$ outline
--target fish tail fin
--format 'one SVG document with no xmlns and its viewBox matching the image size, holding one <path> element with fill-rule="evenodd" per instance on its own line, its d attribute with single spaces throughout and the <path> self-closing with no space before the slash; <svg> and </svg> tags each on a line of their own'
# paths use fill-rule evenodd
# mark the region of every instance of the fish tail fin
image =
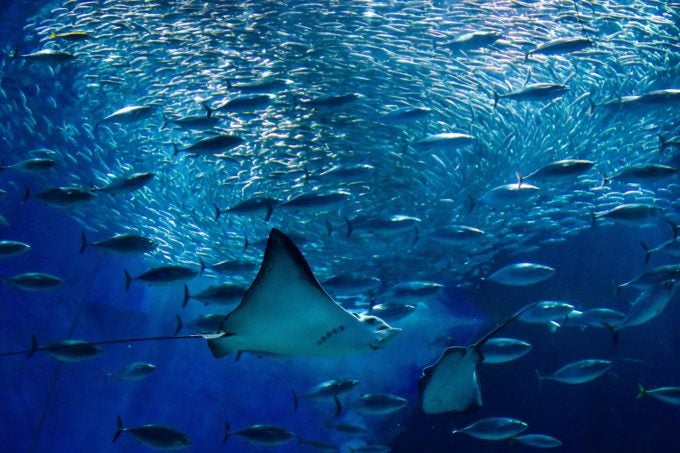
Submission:
<svg viewBox="0 0 680 453">
<path fill-rule="evenodd" d="M 451 434 L 457 434 L 461 432 L 461 430 L 457 429 L 453 429 L 451 432 Z"/>
<path fill-rule="evenodd" d="M 52 31 L 49 36 L 49 39 L 56 39 L 57 37 L 57 36 L 56 32 Z"/>
<path fill-rule="evenodd" d="M 414 237 L 411 243 L 411 246 L 414 246 L 420 239 L 419 229 L 416 226 L 414 229 Z"/>
<path fill-rule="evenodd" d="M 553 320 L 551 320 L 548 324 L 549 331 L 554 334 L 561 326 L 561 324 Z"/>
<path fill-rule="evenodd" d="M 328 219 L 325 219 L 326 228 L 327 232 L 327 237 L 331 237 L 333 229 L 333 227 L 331 223 Z"/>
<path fill-rule="evenodd" d="M 539 390 L 542 390 L 543 388 L 543 381 L 544 377 L 539 374 L 541 373 L 537 370 L 539 369 L 535 369 L 535 373 L 537 377 L 538 381 Z"/>
<path fill-rule="evenodd" d="M 588 115 L 590 116 L 592 115 L 596 106 L 595 104 L 589 96 L 588 101 L 589 102 Z"/>
<path fill-rule="evenodd" d="M 183 323 L 181 318 L 179 314 L 178 315 L 177 313 L 176 318 L 177 321 L 175 330 L 173 334 L 175 336 L 180 332 L 183 327 Z"/>
<path fill-rule="evenodd" d="M 372 290 L 367 293 L 369 305 L 368 306 L 368 313 L 371 313 L 376 305 L 376 294 L 375 290 Z"/>
<path fill-rule="evenodd" d="M 216 221 L 218 221 L 221 215 L 221 211 L 217 204 L 213 203 L 214 211 L 215 212 L 214 219 Z"/>
<path fill-rule="evenodd" d="M 129 290 L 131 283 L 133 279 L 127 270 L 124 270 L 125 280 L 125 290 L 126 292 Z"/>
<path fill-rule="evenodd" d="M 471 214 L 476 206 L 476 202 L 477 203 L 475 199 L 471 194 L 467 194 L 467 197 L 469 201 L 470 206 L 468 212 L 468 214 Z"/>
<path fill-rule="evenodd" d="M 269 204 L 268 206 L 267 204 L 267 210 L 265 216 L 265 222 L 269 222 L 270 219 L 273 213 L 274 208 L 273 204 Z"/>
<path fill-rule="evenodd" d="M 651 252 L 652 253 L 647 245 L 644 241 L 641 241 L 640 244 L 643 249 L 645 256 L 644 265 L 647 265 L 651 256 Z"/>
<path fill-rule="evenodd" d="M 519 172 L 514 173 L 516 174 L 517 179 L 518 189 L 520 188 L 522 183 L 524 179 L 524 176 Z"/>
<path fill-rule="evenodd" d="M 532 68 L 529 68 L 527 74 L 527 75 L 523 84 L 522 87 L 525 87 L 528 83 L 532 75 Z"/>
<path fill-rule="evenodd" d="M 620 294 L 622 285 L 618 284 L 617 280 L 613 278 L 611 280 L 614 290 L 614 297 L 617 298 Z"/>
<path fill-rule="evenodd" d="M 603 179 L 602 182 L 599 187 L 601 188 L 604 187 L 611 182 L 611 178 L 610 178 L 605 175 L 603 175 Z"/>
<path fill-rule="evenodd" d="M 290 391 L 292 392 L 293 403 L 294 413 L 296 413 L 298 408 L 299 403 L 299 399 L 297 394 L 294 390 Z"/>
<path fill-rule="evenodd" d="M 346 238 L 349 238 L 353 230 L 353 227 L 350 220 L 346 217 L 344 217 L 347 229 Z"/>
<path fill-rule="evenodd" d="M 82 254 L 85 250 L 88 245 L 88 242 L 86 236 L 84 232 L 81 232 L 81 243 L 79 251 L 79 254 Z"/>
<path fill-rule="evenodd" d="M 117 416 L 117 426 L 116 431 L 112 440 L 112 443 L 116 442 L 116 441 L 124 430 L 125 430 L 123 426 L 122 420 L 120 416 Z"/>
<path fill-rule="evenodd" d="M 32 335 L 31 340 L 31 346 L 29 351 L 28 352 L 27 358 L 30 358 L 38 349 L 38 344 L 37 339 L 35 335 Z"/>
<path fill-rule="evenodd" d="M 247 250 L 250 244 L 246 235 L 244 238 L 243 249 L 243 251 Z"/>
<path fill-rule="evenodd" d="M 166 128 L 169 121 L 169 118 L 165 112 L 162 112 L 163 122 L 160 128 L 160 130 L 162 130 Z"/>
<path fill-rule="evenodd" d="M 206 111 L 206 116 L 207 118 L 211 118 L 214 111 L 208 104 L 207 101 L 201 103 L 202 108 Z"/>
<path fill-rule="evenodd" d="M 494 90 L 493 93 L 493 102 L 494 100 L 493 107 L 495 111 L 500 98 L 500 96 L 498 92 Z"/>
<path fill-rule="evenodd" d="M 222 443 L 225 443 L 228 439 L 231 433 L 230 426 L 229 422 L 225 422 L 225 430 L 223 438 Z"/>
<path fill-rule="evenodd" d="M 524 58 L 524 62 L 527 62 L 529 60 L 530 52 L 526 52 Z"/>
<path fill-rule="evenodd" d="M 30 196 L 30 190 L 28 186 L 26 186 L 24 190 L 24 193 L 22 198 L 22 202 L 25 202 Z"/>
<path fill-rule="evenodd" d="M 668 145 L 666 144 L 667 140 L 663 135 L 659 135 L 658 137 L 659 143 L 659 151 L 662 152 L 663 152 Z"/>
<path fill-rule="evenodd" d="M 680 225 L 676 225 L 666 219 L 667 222 L 671 227 L 673 231 L 673 237 L 674 241 L 678 236 L 678 232 L 680 228 Z"/>
<path fill-rule="evenodd" d="M 199 258 L 200 268 L 199 275 L 202 275 L 207 267 L 204 261 L 200 256 Z"/>
<path fill-rule="evenodd" d="M 177 144 L 177 143 L 174 142 L 173 145 L 173 156 L 177 156 L 179 154 L 180 150 Z"/>
<path fill-rule="evenodd" d="M 341 403 L 339 399 L 336 395 L 333 395 L 333 399 L 335 403 L 336 409 L 334 416 L 334 418 L 338 418 L 342 411 L 342 407 Z"/>
<path fill-rule="evenodd" d="M 188 285 L 186 284 L 184 284 L 184 289 L 182 305 L 183 308 L 186 307 L 186 306 L 188 302 L 191 297 L 189 292 Z"/>
<path fill-rule="evenodd" d="M 643 396 L 647 394 L 647 390 L 641 385 L 643 384 L 638 383 L 638 393 L 636 397 L 638 399 L 642 398 Z"/>
<path fill-rule="evenodd" d="M 602 324 L 607 328 L 612 336 L 613 345 L 618 347 L 619 341 L 619 331 L 616 327 L 609 324 L 610 323 L 603 322 Z"/>
</svg>

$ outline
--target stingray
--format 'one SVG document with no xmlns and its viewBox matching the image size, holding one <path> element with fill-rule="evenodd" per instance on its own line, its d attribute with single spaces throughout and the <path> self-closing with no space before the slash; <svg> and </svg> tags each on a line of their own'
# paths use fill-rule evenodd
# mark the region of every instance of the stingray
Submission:
<svg viewBox="0 0 680 453">
<path fill-rule="evenodd" d="M 342 357 L 350 354 L 381 349 L 402 330 L 390 326 L 379 317 L 352 313 L 339 306 L 322 288 L 299 249 L 285 234 L 276 229 L 271 229 L 263 260 L 258 274 L 238 306 L 225 317 L 219 332 L 208 335 L 163 336 L 107 340 L 81 343 L 91 347 L 102 345 L 165 340 L 196 339 L 205 338 L 215 358 L 220 358 L 232 352 L 250 352 L 260 356 L 301 356 Z M 38 351 L 50 351 L 50 346 L 39 347 L 34 343 L 29 350 L 0 353 L 0 357 L 24 354 L 31 355 Z"/>
<path fill-rule="evenodd" d="M 500 324 L 476 342 L 466 347 L 454 346 L 445 349 L 437 361 L 424 369 L 418 383 L 422 409 L 424 413 L 433 414 L 452 412 L 467 412 L 481 407 L 482 401 L 477 369 L 484 358 L 481 349 L 486 342 L 516 318 L 536 304 L 531 304 L 523 308 Z"/>
<path fill-rule="evenodd" d="M 351 313 L 335 302 L 320 285 L 299 249 L 286 235 L 277 229 L 272 229 L 268 239 L 263 260 L 258 274 L 239 305 L 225 319 L 221 327 L 222 337 L 207 340 L 214 357 L 222 357 L 233 352 L 249 352 L 261 355 L 342 357 L 353 353 L 381 349 L 402 330 L 391 327 L 378 317 Z"/>
</svg>

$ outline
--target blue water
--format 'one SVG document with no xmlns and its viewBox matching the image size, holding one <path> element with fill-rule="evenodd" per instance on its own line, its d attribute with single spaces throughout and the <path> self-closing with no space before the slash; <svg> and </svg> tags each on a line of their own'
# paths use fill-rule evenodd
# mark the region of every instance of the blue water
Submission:
<svg viewBox="0 0 680 453">
<path fill-rule="evenodd" d="M 505 416 L 527 421 L 530 431 L 560 438 L 564 452 L 675 452 L 680 408 L 649 397 L 636 399 L 638 383 L 650 388 L 680 385 L 680 310 L 676 294 L 661 315 L 643 325 L 623 330 L 617 346 L 607 329 L 564 326 L 553 332 L 546 326 L 511 323 L 502 334 L 532 343 L 530 354 L 506 365 L 480 365 L 483 407 L 468 414 L 425 415 L 419 408 L 417 382 L 423 368 L 433 363 L 446 346 L 434 341 L 448 334 L 456 345 L 468 345 L 525 304 L 545 299 L 567 300 L 580 309 L 606 307 L 626 312 L 640 290 L 613 290 L 650 267 L 678 262 L 670 256 L 655 252 L 646 266 L 640 242 L 656 246 L 673 237 L 671 224 L 679 224 L 677 177 L 642 184 L 599 186 L 603 176 L 632 163 L 652 162 L 678 166 L 677 147 L 660 152 L 657 138 L 679 135 L 678 100 L 633 111 L 605 111 L 604 102 L 624 96 L 680 87 L 679 10 L 660 2 L 577 3 L 599 54 L 522 57 L 531 46 L 549 38 L 582 34 L 571 2 L 504 2 L 469 4 L 463 16 L 460 2 L 333 3 L 332 7 L 294 2 L 214 3 L 174 2 L 97 2 L 36 5 L 8 1 L 0 5 L 1 35 L 0 163 L 11 166 L 40 147 L 56 151 L 58 165 L 44 173 L 9 168 L 1 172 L 0 239 L 30 243 L 30 252 L 0 260 L 0 352 L 28 351 L 34 334 L 41 346 L 66 339 L 97 341 L 173 335 L 177 313 L 185 320 L 214 310 L 194 300 L 182 309 L 182 285 L 150 286 L 135 281 L 126 293 L 124 271 L 135 275 L 160 264 L 180 263 L 198 268 L 199 257 L 211 264 L 227 257 L 260 263 L 264 245 L 243 246 L 244 238 L 256 243 L 274 226 L 309 241 L 300 248 L 317 276 L 351 270 L 382 278 L 381 292 L 404 280 L 429 280 L 446 286 L 434 299 L 421 302 L 413 315 L 394 324 L 404 330 L 387 348 L 340 358 L 230 356 L 216 361 L 202 338 L 105 345 L 99 357 L 76 363 L 59 362 L 43 352 L 0 357 L 0 450 L 10 452 L 149 452 L 126 432 L 113 444 L 117 415 L 127 427 L 155 423 L 171 426 L 192 438 L 188 452 L 267 451 L 233 435 L 223 446 L 225 421 L 236 431 L 255 424 L 279 424 L 304 439 L 330 442 L 345 451 L 366 443 L 387 445 L 395 452 L 531 451 L 536 449 L 507 441 L 489 442 L 450 432 L 484 417 Z M 270 74 L 290 81 L 264 113 L 231 113 L 218 131 L 247 137 L 235 160 L 173 156 L 172 143 L 190 144 L 203 134 L 161 127 L 162 115 L 127 124 L 105 124 L 92 133 L 95 123 L 123 106 L 147 103 L 178 116 L 203 113 L 196 99 L 210 97 L 214 103 L 233 94 L 226 86 L 226 79 L 251 81 Z M 213 202 L 223 209 L 256 194 L 286 199 L 314 185 L 305 178 L 337 164 L 371 163 L 377 171 L 367 181 L 320 184 L 321 190 L 344 189 L 352 194 L 341 207 L 297 212 L 275 211 L 270 223 L 262 215 L 213 217 Z M 596 168 L 578 181 L 548 188 L 529 205 L 469 208 L 469 201 L 549 162 L 569 158 L 593 159 Z M 134 194 L 100 195 L 85 205 L 62 209 L 42 204 L 33 194 L 50 187 L 76 185 L 88 188 L 112 175 L 153 170 L 155 181 Z M 362 384 L 345 399 L 341 421 L 367 426 L 369 434 L 355 438 L 323 428 L 333 420 L 334 404 L 303 402 L 294 414 L 290 390 L 303 392 L 324 380 L 356 377 Z M 142 232 L 161 241 L 159 250 L 145 256 L 122 257 L 91 248 L 79 255 L 81 231 L 96 240 L 121 232 Z M 591 228 L 591 213 L 605 210 L 602 192 L 616 201 L 650 198 L 664 213 L 650 223 L 630 226 L 600 220 Z M 580 386 L 538 381 L 537 376 L 584 358 L 606 358 L 614 363 L 606 375 Z M 502 100 L 493 110 L 492 92 L 520 87 L 528 80 L 569 83 L 570 92 L 554 104 Z M 498 268 L 521 260 L 545 264 L 558 270 L 552 279 L 530 286 L 504 286 L 482 279 Z M 503 31 L 511 44 L 460 54 L 431 44 L 482 25 Z M 488 231 L 484 246 L 448 247 L 427 241 L 428 231 L 452 223 L 466 223 Z M 358 232 L 345 238 L 345 217 L 417 215 L 419 227 L 405 231 Z M 350 408 L 361 393 L 388 392 L 409 399 L 406 409 L 384 416 L 362 416 Z M 459 155 L 407 146 L 425 135 L 450 131 L 472 134 L 478 142 Z M 434 110 L 427 119 L 388 128 L 375 122 L 378 115 L 402 105 L 422 105 Z M 311 111 L 302 101 L 325 93 L 362 93 L 358 106 L 326 112 Z M 48 291 L 24 291 L 6 279 L 22 272 L 43 272 L 59 276 L 65 284 Z M 150 377 L 133 383 L 105 377 L 133 361 L 151 362 L 159 367 Z M 45 47 L 68 49 L 78 56 L 74 62 L 56 64 L 13 58 Z M 45 39 L 55 27 L 62 33 L 82 27 L 96 37 L 82 42 Z M 224 278 L 209 272 L 188 283 L 193 293 Z M 394 21 L 382 37 L 370 31 L 382 23 L 380 17 Z M 275 451 L 315 451 L 292 441 Z M 589 102 L 578 97 L 588 90 L 596 106 L 588 117 Z M 380 39 L 385 48 L 356 44 Z M 167 61 L 180 48 L 182 64 Z M 501 22 L 525 14 L 532 21 Z M 228 277 L 249 284 L 253 275 Z M 553 6 L 565 16 L 556 20 Z"/>
</svg>

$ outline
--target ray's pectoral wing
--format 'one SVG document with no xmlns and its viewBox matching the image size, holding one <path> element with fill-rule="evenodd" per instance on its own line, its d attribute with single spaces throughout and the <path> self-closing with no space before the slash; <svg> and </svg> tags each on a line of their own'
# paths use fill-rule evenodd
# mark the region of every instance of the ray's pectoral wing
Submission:
<svg viewBox="0 0 680 453">
<path fill-rule="evenodd" d="M 318 349 L 333 344 L 331 339 L 356 328 L 359 323 L 355 317 L 334 302 L 319 284 L 302 254 L 292 241 L 277 229 L 271 230 L 260 271 L 238 307 L 227 316 L 222 327 L 225 335 L 218 339 L 209 340 L 209 345 L 214 355 L 220 357 L 234 351 L 251 351 L 269 354 L 294 355 L 328 355 Z M 326 351 L 332 356 L 333 351 Z"/>
<path fill-rule="evenodd" d="M 472 410 L 481 406 L 481 396 L 477 373 L 477 366 L 482 360 L 482 356 L 475 347 L 464 347 L 454 346 L 446 349 L 434 364 L 424 369 L 419 382 L 422 409 L 425 413 L 434 414 L 449 412 L 463 412 Z"/>
</svg>

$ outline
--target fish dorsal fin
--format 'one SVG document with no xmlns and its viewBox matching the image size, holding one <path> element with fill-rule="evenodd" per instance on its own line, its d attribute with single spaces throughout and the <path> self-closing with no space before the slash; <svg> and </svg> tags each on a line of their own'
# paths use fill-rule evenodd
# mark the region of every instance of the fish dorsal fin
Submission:
<svg viewBox="0 0 680 453">
<path fill-rule="evenodd" d="M 397 332 L 375 317 L 356 317 L 333 301 L 319 283 L 301 252 L 287 236 L 277 229 L 271 229 L 260 271 L 238 307 L 227 316 L 222 326 L 225 336 L 208 342 L 213 353 L 217 358 L 240 349 L 270 355 L 340 356 L 358 351 L 376 349 L 382 345 L 382 340 Z"/>
</svg>

